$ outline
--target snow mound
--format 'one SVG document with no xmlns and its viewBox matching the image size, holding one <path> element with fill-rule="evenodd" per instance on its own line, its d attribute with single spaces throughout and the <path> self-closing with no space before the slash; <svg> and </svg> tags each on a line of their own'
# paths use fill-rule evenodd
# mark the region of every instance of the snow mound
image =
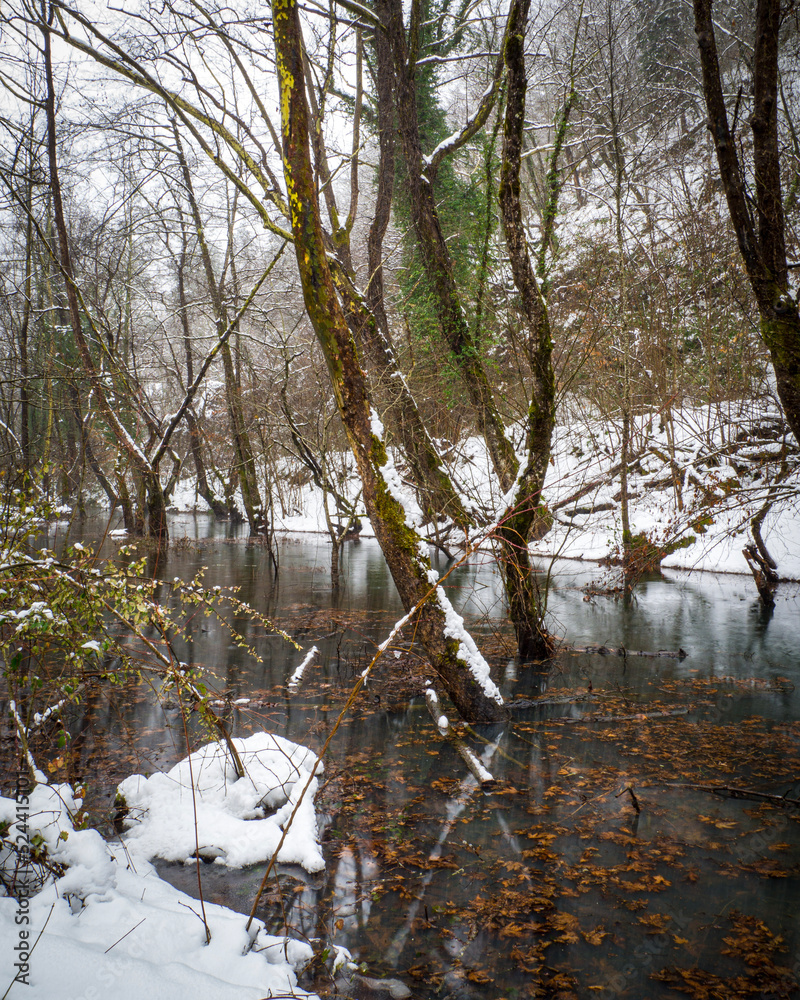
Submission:
<svg viewBox="0 0 800 1000">
<path fill-rule="evenodd" d="M 246 929 L 247 918 L 220 905 L 204 904 L 210 935 L 208 943 L 199 903 L 160 879 L 149 862 L 130 858 L 122 847 L 111 848 L 95 830 L 74 830 L 72 818 L 80 804 L 69 785 L 37 785 L 19 800 L 0 797 L 0 822 L 10 823 L 5 845 L 45 843 L 50 860 L 66 871 L 62 877 L 51 877 L 42 887 L 40 877 L 45 869 L 4 846 L 0 860 L 0 873 L 14 895 L 0 895 L 0 938 L 6 946 L 0 949 L 0 978 L 9 999 L 55 1000 L 59 998 L 113 996 L 119 1000 L 140 1000 L 144 996 L 174 1000 L 253 1000 L 268 996 L 309 996 L 297 987 L 296 972 L 314 956 L 310 947 L 300 941 L 268 935 L 258 920 Z"/>
<path fill-rule="evenodd" d="M 119 785 L 118 792 L 127 808 L 125 844 L 131 855 L 149 860 L 155 857 L 170 861 L 194 860 L 198 851 L 202 858 L 237 868 L 271 858 L 298 803 L 302 799 L 277 857 L 280 862 L 299 864 L 311 873 L 325 868 L 318 841 L 314 799 L 318 780 L 310 775 L 317 759 L 312 750 L 270 733 L 258 733 L 248 738 L 232 740 L 246 774 L 239 778 L 232 755 L 224 742 L 206 744 L 165 773 L 130 776 Z"/>
</svg>

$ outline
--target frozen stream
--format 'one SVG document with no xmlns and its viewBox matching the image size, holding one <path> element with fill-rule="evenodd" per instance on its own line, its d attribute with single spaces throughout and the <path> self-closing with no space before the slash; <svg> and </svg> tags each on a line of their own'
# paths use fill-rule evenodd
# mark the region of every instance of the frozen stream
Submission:
<svg viewBox="0 0 800 1000">
<path fill-rule="evenodd" d="M 417 997 L 672 997 L 718 987 L 727 996 L 787 996 L 800 973 L 800 813 L 766 800 L 721 797 L 700 786 L 721 786 L 800 798 L 800 592 L 794 583 L 779 588 L 774 615 L 762 613 L 751 578 L 672 573 L 640 583 L 631 603 L 587 591 L 612 579 L 594 564 L 554 564 L 548 595 L 551 629 L 573 647 L 605 646 L 609 653 L 564 651 L 544 667 L 520 666 L 509 653 L 497 578 L 490 564 L 476 558 L 449 577 L 451 599 L 490 654 L 494 676 L 507 698 L 547 701 L 515 712 L 513 723 L 480 731 L 471 744 L 498 782 L 489 790 L 478 789 L 452 748 L 438 737 L 415 683 L 396 683 L 391 670 L 408 672 L 416 661 L 403 644 L 389 653 L 332 744 L 319 803 L 326 870 L 316 877 L 284 867 L 258 913 L 277 930 L 286 920 L 295 935 L 346 946 L 370 977 L 394 976 Z M 342 590 L 330 590 L 327 541 L 315 534 L 282 540 L 277 580 L 264 551 L 210 518 L 180 514 L 172 522 L 173 547 L 160 571 L 164 578 L 189 578 L 204 565 L 206 585 L 240 586 L 239 596 L 289 632 L 306 651 L 316 644 L 322 654 L 297 694 L 288 694 L 286 682 L 304 654 L 255 625 L 244 625 L 262 661 L 244 655 L 211 619 L 197 617 L 182 656 L 207 668 L 235 736 L 267 729 L 318 750 L 322 746 L 354 680 L 402 610 L 376 543 L 368 539 L 345 546 Z M 187 752 L 178 709 L 139 689 L 88 701 L 71 723 L 73 777 L 88 780 L 94 820 L 107 825 L 113 788 L 127 773 L 169 768 Z M 247 912 L 265 866 L 232 871 L 208 864 L 203 873 L 206 898 Z M 195 868 L 163 865 L 161 875 L 189 893 L 197 893 Z M 333 985 L 320 970 L 305 986 L 322 992 Z M 686 656 L 638 656 L 663 650 Z"/>
</svg>

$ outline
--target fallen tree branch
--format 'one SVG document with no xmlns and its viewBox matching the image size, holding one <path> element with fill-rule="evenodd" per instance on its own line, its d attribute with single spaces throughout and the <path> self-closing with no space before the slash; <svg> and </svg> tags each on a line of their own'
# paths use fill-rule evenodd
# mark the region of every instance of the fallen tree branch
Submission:
<svg viewBox="0 0 800 1000">
<path fill-rule="evenodd" d="M 567 724 L 590 723 L 624 722 L 631 721 L 647 721 L 654 719 L 685 715 L 689 712 L 688 706 L 676 709 L 637 713 L 625 715 L 613 715 L 597 716 L 592 714 L 579 718 L 569 717 L 544 720 L 549 723 L 562 723 Z"/>
<path fill-rule="evenodd" d="M 542 707 L 554 707 L 567 705 L 584 704 L 588 704 L 591 700 L 588 690 L 578 695 L 555 698 L 537 699 L 519 698 L 508 703 L 508 707 L 510 712 L 526 709 Z M 592 698 L 612 697 L 609 695 L 602 695 L 592 694 Z"/>
<path fill-rule="evenodd" d="M 548 505 L 549 510 L 553 513 L 562 509 L 572 503 L 576 503 L 588 494 L 609 482 L 613 477 L 619 473 L 622 467 L 621 462 L 611 467 L 608 471 L 584 484 L 566 498 Z M 647 449 L 642 448 L 628 458 L 627 466 L 630 470 L 642 457 Z"/>
<path fill-rule="evenodd" d="M 426 703 L 430 714 L 438 729 L 440 735 L 454 746 L 469 770 L 481 786 L 495 781 L 494 777 L 481 763 L 476 756 L 464 742 L 460 735 L 451 725 L 446 716 L 442 714 L 438 696 L 433 688 L 428 687 L 426 691 Z"/>
<path fill-rule="evenodd" d="M 628 783 L 614 798 L 618 798 L 627 793 L 629 794 L 633 808 L 638 815 L 641 811 L 640 805 L 637 797 L 634 792 L 632 784 Z"/>
<path fill-rule="evenodd" d="M 582 647 L 565 644 L 559 647 L 564 651 L 583 654 L 592 653 L 603 656 L 616 655 L 624 658 L 631 657 L 670 658 L 684 660 L 689 654 L 680 647 L 678 651 L 666 650 L 649 651 L 639 650 L 630 650 L 623 646 L 619 647 L 608 647 L 604 645 L 589 645 Z"/>
<path fill-rule="evenodd" d="M 319 657 L 319 650 L 315 644 L 305 657 L 301 663 L 294 671 L 290 678 L 287 686 L 290 692 L 296 692 L 302 683 L 304 674 L 309 665 L 316 662 Z"/>
<path fill-rule="evenodd" d="M 755 790 L 725 785 L 710 785 L 690 783 L 660 783 L 662 787 L 686 789 L 706 792 L 727 798 L 768 802 L 781 808 L 800 808 L 800 799 L 788 798 L 788 793 L 782 796 L 776 794 L 759 792 Z"/>
</svg>

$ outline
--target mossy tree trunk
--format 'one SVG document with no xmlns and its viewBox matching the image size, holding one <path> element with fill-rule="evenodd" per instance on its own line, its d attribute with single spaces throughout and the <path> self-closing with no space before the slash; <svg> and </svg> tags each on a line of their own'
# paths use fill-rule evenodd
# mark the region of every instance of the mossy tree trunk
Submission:
<svg viewBox="0 0 800 1000">
<path fill-rule="evenodd" d="M 552 641 L 543 624 L 543 610 L 529 553 L 528 542 L 540 511 L 541 497 L 550 457 L 552 433 L 555 421 L 555 381 L 552 362 L 552 341 L 548 311 L 536 278 L 527 245 L 520 194 L 520 169 L 525 119 L 526 75 L 524 45 L 530 0 L 514 0 L 510 10 L 505 52 L 507 91 L 499 198 L 507 248 L 526 328 L 525 342 L 532 376 L 531 399 L 527 415 L 526 438 L 526 463 L 519 477 L 511 504 L 502 520 L 498 533 L 502 550 L 504 584 L 521 657 L 541 658 L 552 652 Z"/>
<path fill-rule="evenodd" d="M 500 547 L 500 567 L 520 654 L 526 658 L 543 658 L 552 651 L 552 641 L 543 625 L 544 606 L 539 593 L 527 545 L 535 526 L 542 516 L 541 495 L 548 464 L 555 413 L 555 384 L 552 365 L 552 344 L 548 314 L 528 253 L 522 215 L 519 174 L 522 153 L 526 80 L 524 60 L 524 40 L 529 4 L 516 1 L 510 8 L 504 39 L 504 54 L 495 67 L 494 88 L 489 88 L 478 110 L 457 136 L 450 139 L 427 159 L 423 155 L 417 107 L 414 20 L 406 33 L 400 0 L 380 0 L 377 11 L 386 28 L 393 58 L 395 109 L 406 168 L 411 219 L 434 293 L 441 333 L 457 364 L 503 492 L 514 490 L 509 508 L 504 512 L 497 535 Z M 506 433 L 491 383 L 465 315 L 454 266 L 437 213 L 435 185 L 438 164 L 486 125 L 499 85 L 504 62 L 508 89 L 504 128 L 503 161 L 498 195 L 514 281 L 520 299 L 526 349 L 532 375 L 531 398 L 525 429 L 526 456 L 522 468 Z"/>
<path fill-rule="evenodd" d="M 376 30 L 373 35 L 378 132 L 380 156 L 377 176 L 375 209 L 367 241 L 369 273 L 366 296 L 371 316 L 368 321 L 359 323 L 363 340 L 378 378 L 389 395 L 387 419 L 406 456 L 418 489 L 421 506 L 431 520 L 444 515 L 465 529 L 472 521 L 446 471 L 440 456 L 426 428 L 397 360 L 391 340 L 386 312 L 383 273 L 383 241 L 390 220 L 395 178 L 395 128 L 393 98 L 393 72 L 391 48 L 385 31 Z M 378 0 L 378 10 L 385 4 L 385 0 Z"/>
<path fill-rule="evenodd" d="M 311 134 L 318 184 L 322 191 L 330 222 L 331 240 L 335 253 L 333 276 L 349 327 L 363 348 L 365 361 L 369 362 L 372 388 L 381 403 L 382 416 L 394 441 L 403 450 L 421 509 L 427 521 L 432 522 L 446 518 L 466 530 L 473 521 L 446 470 L 440 454 L 426 427 L 408 383 L 402 371 L 392 344 L 386 310 L 383 276 L 383 241 L 390 219 L 395 170 L 394 117 L 392 90 L 392 58 L 385 32 L 374 31 L 371 38 L 374 51 L 377 113 L 380 157 L 376 182 L 376 202 L 367 242 L 369 268 L 366 291 L 363 295 L 357 290 L 350 239 L 359 197 L 358 173 L 359 121 L 361 102 L 361 42 L 357 43 L 356 84 L 349 210 L 344 224 L 336 200 L 336 194 L 331 180 L 321 122 L 325 93 L 320 102 L 316 99 L 307 60 L 303 61 L 312 113 Z"/>
<path fill-rule="evenodd" d="M 468 323 L 454 273 L 453 263 L 440 222 L 436 204 L 433 179 L 425 170 L 418 115 L 416 88 L 416 60 L 409 52 L 403 18 L 403 6 L 400 0 L 384 0 L 377 7 L 390 43 L 394 70 L 393 86 L 399 134 L 406 166 L 410 212 L 417 240 L 433 291 L 440 330 L 457 366 L 502 489 L 507 492 L 513 485 L 519 464 L 505 430 L 488 375 Z"/>
<path fill-rule="evenodd" d="M 349 327 L 363 347 L 370 366 L 373 383 L 377 385 L 386 405 L 384 419 L 407 460 L 420 506 L 428 522 L 447 517 L 466 531 L 473 521 L 446 470 L 441 457 L 426 427 L 396 356 L 387 332 L 381 329 L 377 317 L 382 310 L 376 311 L 361 299 L 352 283 L 339 273 L 336 282 Z"/>
<path fill-rule="evenodd" d="M 506 713 L 499 695 L 473 673 L 474 656 L 465 653 L 464 639 L 453 626 L 452 614 L 442 590 L 433 587 L 430 562 L 421 548 L 418 533 L 407 524 L 403 504 L 392 494 L 383 471 L 388 461 L 382 434 L 371 408 L 369 392 L 355 340 L 338 299 L 326 253 L 315 188 L 309 140 L 309 115 L 304 86 L 303 50 L 296 0 L 273 0 L 273 20 L 282 122 L 282 153 L 296 254 L 306 309 L 327 364 L 336 401 L 362 481 L 364 503 L 402 601 L 408 611 L 419 606 L 415 619 L 415 633 L 461 716 L 483 722 L 502 720 Z"/>
</svg>

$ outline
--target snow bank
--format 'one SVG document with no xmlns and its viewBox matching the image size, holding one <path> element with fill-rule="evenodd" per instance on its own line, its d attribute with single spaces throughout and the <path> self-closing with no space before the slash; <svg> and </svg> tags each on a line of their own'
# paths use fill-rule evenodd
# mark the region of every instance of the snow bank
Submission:
<svg viewBox="0 0 800 1000">
<path fill-rule="evenodd" d="M 0 985 L 8 999 L 53 1000 L 114 996 L 116 1000 L 205 1000 L 255 1000 L 270 995 L 309 996 L 297 988 L 296 971 L 313 957 L 309 945 L 267 935 L 261 923 L 255 920 L 249 933 L 244 916 L 212 903 L 204 906 L 212 939 L 208 944 L 198 902 L 161 880 L 148 862 L 128 854 L 122 846 L 109 847 L 95 830 L 74 830 L 72 818 L 80 804 L 69 785 L 39 785 L 28 793 L 27 801 L 0 797 L 0 823 L 10 823 L 9 841 L 21 845 L 37 845 L 40 836 L 52 860 L 66 870 L 62 877 L 52 877 L 42 888 L 35 879 L 36 865 L 16 874 L 15 897 L 0 895 Z M 14 881 L 15 858 L 7 847 L 0 856 L 0 869 L 6 882 Z"/>
<path fill-rule="evenodd" d="M 778 410 L 766 407 L 755 413 L 747 404 L 674 408 L 669 428 L 658 413 L 638 415 L 633 422 L 633 458 L 628 477 L 631 532 L 645 535 L 656 545 L 673 549 L 661 563 L 665 568 L 751 574 L 741 549 L 753 543 L 752 520 L 767 504 L 769 508 L 760 531 L 782 578 L 800 579 L 800 469 L 796 443 L 786 430 Z M 614 554 L 621 544 L 619 441 L 615 430 L 596 418 L 587 417 L 558 425 L 553 442 L 553 459 L 545 485 L 545 500 L 555 516 L 552 531 L 532 545 L 537 555 L 599 560 Z"/>
<path fill-rule="evenodd" d="M 277 859 L 282 862 L 299 864 L 312 873 L 325 868 L 318 842 L 314 798 L 317 788 L 317 777 L 310 777 L 317 755 L 304 747 L 268 733 L 258 733 L 248 738 L 233 740 L 246 774 L 239 779 L 228 749 L 223 742 L 205 745 L 165 773 L 129 776 L 117 790 L 127 806 L 125 845 L 134 856 L 149 859 L 157 857 L 170 861 L 193 860 L 199 847 L 200 856 L 235 868 L 270 858 L 279 843 L 284 827 L 307 787 Z"/>
<path fill-rule="evenodd" d="M 760 532 L 783 578 L 800 579 L 800 467 L 797 444 L 786 429 L 780 410 L 769 397 L 700 406 L 674 405 L 667 415 L 656 410 L 635 415 L 631 432 L 632 461 L 629 473 L 630 517 L 633 533 L 646 535 L 654 544 L 672 549 L 672 543 L 684 542 L 663 560 L 663 567 L 751 574 L 741 549 L 754 541 L 750 523 L 766 504 L 771 505 Z M 588 403 L 572 396 L 561 405 L 552 443 L 552 456 L 543 497 L 554 516 L 553 529 L 531 546 L 536 556 L 600 560 L 614 555 L 621 545 L 619 461 L 621 429 L 608 417 L 594 412 Z M 449 452 L 447 471 L 468 506 L 481 511 L 483 523 L 490 523 L 503 514 L 504 504 L 483 439 L 475 436 L 460 440 Z M 275 511 L 275 528 L 289 532 L 326 532 L 322 494 L 310 481 L 291 489 L 291 501 L 283 512 Z M 419 519 L 413 491 L 400 475 L 393 449 L 388 448 L 391 489 Z M 342 487 L 353 504 L 358 501 L 360 482 L 351 468 Z M 374 534 L 362 510 L 364 538 Z M 519 443 L 524 438 L 522 425 L 512 428 Z"/>
</svg>

